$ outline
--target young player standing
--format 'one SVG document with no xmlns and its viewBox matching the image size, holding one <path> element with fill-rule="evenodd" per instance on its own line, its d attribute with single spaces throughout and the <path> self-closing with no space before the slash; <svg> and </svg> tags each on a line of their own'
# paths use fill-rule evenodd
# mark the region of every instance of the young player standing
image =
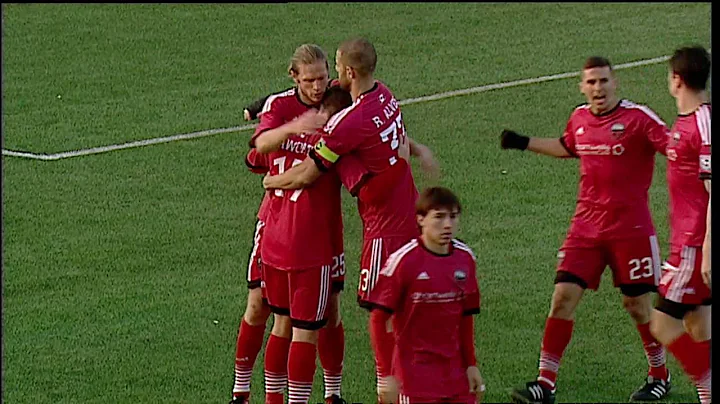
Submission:
<svg viewBox="0 0 720 404">
<path fill-rule="evenodd" d="M 711 403 L 711 379 L 710 356 L 711 326 L 711 186 L 711 107 L 705 90 L 711 68 L 710 56 L 704 48 L 696 46 L 677 49 L 669 61 L 668 81 L 670 94 L 676 99 L 678 116 L 671 130 L 671 138 L 667 147 L 667 178 L 670 200 L 670 255 L 664 266 L 664 270 L 659 289 L 660 297 L 652 315 L 652 333 L 676 358 L 696 386 L 701 404 Z"/>
<path fill-rule="evenodd" d="M 379 369 L 384 376 L 379 382 L 379 393 L 382 403 L 476 403 L 481 401 L 485 390 L 484 382 L 476 365 L 474 339 L 473 314 L 479 313 L 480 297 L 476 276 L 475 256 L 468 246 L 454 238 L 458 225 L 461 208 L 459 200 L 449 189 L 438 187 L 426 189 L 420 196 L 416 205 L 417 222 L 422 234 L 400 248 L 388 258 L 368 299 L 371 306 L 371 339 Z M 392 334 L 386 333 L 386 323 L 392 317 Z"/>
<path fill-rule="evenodd" d="M 590 57 L 583 66 L 580 87 L 588 102 L 576 108 L 569 119 L 563 137 L 549 139 L 523 136 L 505 129 L 501 136 L 502 149 L 528 150 L 555 157 L 578 157 L 580 161 L 580 177 L 577 206 L 566 238 L 558 254 L 557 274 L 549 314 L 545 324 L 537 379 L 512 392 L 512 399 L 521 403 L 554 403 L 556 382 L 562 356 L 572 336 L 575 311 L 586 288 L 597 290 L 606 265 L 612 269 L 614 284 L 622 293 L 624 307 L 636 323 L 649 365 L 648 377 L 644 385 L 631 396 L 635 400 L 654 400 L 664 397 L 670 389 L 670 377 L 666 367 L 664 349 L 650 333 L 650 317 L 652 309 L 652 292 L 656 291 L 659 278 L 659 250 L 648 204 L 648 193 L 654 169 L 654 156 L 657 151 L 664 154 L 668 140 L 666 124 L 647 107 L 617 98 L 615 77 L 609 61 L 601 57 Z"/>
</svg>

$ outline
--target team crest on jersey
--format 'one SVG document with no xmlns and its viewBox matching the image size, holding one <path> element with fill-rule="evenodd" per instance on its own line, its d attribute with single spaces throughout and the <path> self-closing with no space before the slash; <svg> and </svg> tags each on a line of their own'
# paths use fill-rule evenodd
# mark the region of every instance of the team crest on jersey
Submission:
<svg viewBox="0 0 720 404">
<path fill-rule="evenodd" d="M 611 130 L 612 134 L 617 138 L 621 137 L 624 135 L 625 125 L 621 123 L 616 123 L 612 125 Z"/>
<path fill-rule="evenodd" d="M 581 127 L 577 129 L 575 133 L 576 136 L 583 135 L 585 132 L 584 127 Z"/>
<path fill-rule="evenodd" d="M 467 276 L 466 272 L 463 271 L 459 269 L 454 272 L 454 277 L 456 281 L 462 281 L 466 280 Z"/>
</svg>

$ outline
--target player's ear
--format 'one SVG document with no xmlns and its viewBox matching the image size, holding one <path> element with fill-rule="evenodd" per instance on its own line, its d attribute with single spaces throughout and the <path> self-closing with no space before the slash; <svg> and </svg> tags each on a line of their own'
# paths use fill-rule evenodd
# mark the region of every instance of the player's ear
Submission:
<svg viewBox="0 0 720 404">
<path fill-rule="evenodd" d="M 419 227 L 422 228 L 424 220 L 425 217 L 423 215 L 417 214 L 416 217 L 417 222 Z"/>
</svg>

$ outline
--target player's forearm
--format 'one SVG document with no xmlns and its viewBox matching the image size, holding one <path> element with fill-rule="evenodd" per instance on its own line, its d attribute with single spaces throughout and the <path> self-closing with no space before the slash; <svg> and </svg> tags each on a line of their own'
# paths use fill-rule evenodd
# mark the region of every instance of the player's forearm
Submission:
<svg viewBox="0 0 720 404">
<path fill-rule="evenodd" d="M 565 157 L 569 157 L 570 155 L 559 138 L 546 138 L 530 137 L 527 149 L 536 153 L 560 158 Z"/>
<path fill-rule="evenodd" d="M 275 129 L 268 130 L 260 134 L 254 141 L 257 152 L 265 154 L 279 150 L 281 146 L 288 138 L 290 136 L 295 133 L 292 123 L 287 123 Z"/>
<path fill-rule="evenodd" d="M 408 138 L 409 142 L 409 146 L 410 156 L 417 157 L 422 157 L 428 154 L 432 154 L 429 148 L 423 144 L 415 141 L 411 138 Z"/>
<path fill-rule="evenodd" d="M 260 112 L 261 112 L 266 101 L 269 96 L 265 96 L 256 100 L 244 108 L 244 112 L 246 112 L 245 119 L 248 120 L 256 120 Z"/>
<path fill-rule="evenodd" d="M 375 355 L 377 365 L 380 376 L 387 376 L 391 375 L 392 356 L 394 348 L 394 337 L 392 333 L 387 331 L 386 323 L 392 316 L 382 309 L 373 309 L 370 315 L 370 330 L 371 342 Z"/>
<path fill-rule="evenodd" d="M 476 364 L 474 337 L 474 323 L 472 315 L 464 315 L 461 321 L 460 330 L 461 353 L 465 367 L 475 366 Z"/>
</svg>

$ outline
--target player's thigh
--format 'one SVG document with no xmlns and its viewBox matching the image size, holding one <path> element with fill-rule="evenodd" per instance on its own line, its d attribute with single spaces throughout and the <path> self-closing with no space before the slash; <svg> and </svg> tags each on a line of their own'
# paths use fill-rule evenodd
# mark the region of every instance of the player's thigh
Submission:
<svg viewBox="0 0 720 404">
<path fill-rule="evenodd" d="M 699 341 L 706 341 L 711 339 L 711 305 L 709 301 L 705 304 L 697 305 L 695 309 L 687 313 L 683 320 L 685 328 L 694 340 Z"/>
<path fill-rule="evenodd" d="M 331 277 L 330 272 L 331 266 L 327 265 L 322 267 L 290 272 L 289 280 L 290 300 L 290 315 L 293 327 L 311 331 L 321 329 L 327 322 L 327 318 L 328 314 L 327 310 L 331 292 Z"/>
<path fill-rule="evenodd" d="M 668 301 L 686 305 L 709 305 L 712 299 L 712 295 L 711 291 L 704 282 L 701 274 L 702 252 L 700 247 L 681 246 L 683 247 L 673 247 L 667 261 L 664 263 L 662 276 L 659 283 L 658 292 L 662 297 Z"/>
<path fill-rule="evenodd" d="M 263 265 L 263 276 L 264 292 L 267 303 L 273 313 L 286 316 L 290 315 L 290 300 L 289 277 L 289 272 L 267 265 Z"/>
<path fill-rule="evenodd" d="M 585 289 L 597 290 L 599 286 L 602 275 L 607 263 L 603 245 L 599 240 L 589 239 L 568 235 L 558 253 L 557 276 L 556 274 L 555 284 L 566 283 L 574 283 Z"/>
<path fill-rule="evenodd" d="M 413 238 L 409 237 L 382 237 L 384 238 L 366 239 L 363 242 L 363 247 L 361 255 L 361 268 L 358 286 L 358 302 L 361 307 L 369 308 L 368 300 L 369 294 L 377 282 L 381 270 L 390 254 L 391 254 L 406 244 Z"/>
<path fill-rule="evenodd" d="M 624 296 L 635 297 L 657 290 L 660 278 L 660 261 L 658 241 L 655 235 L 608 241 L 607 247 L 615 286 L 620 288 Z"/>
<path fill-rule="evenodd" d="M 264 231 L 264 222 L 260 220 L 257 220 L 253 240 L 252 247 L 250 251 L 246 273 L 246 278 L 249 290 L 261 287 L 262 260 L 260 254 L 260 245 Z"/>
</svg>

